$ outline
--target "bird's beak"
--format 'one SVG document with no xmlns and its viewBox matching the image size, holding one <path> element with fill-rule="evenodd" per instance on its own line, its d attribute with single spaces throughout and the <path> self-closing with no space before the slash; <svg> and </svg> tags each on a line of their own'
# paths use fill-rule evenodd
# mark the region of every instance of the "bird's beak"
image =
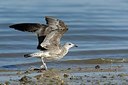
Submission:
<svg viewBox="0 0 128 85">
<path fill-rule="evenodd" d="M 74 47 L 79 47 L 76 45 L 74 45 Z"/>
</svg>

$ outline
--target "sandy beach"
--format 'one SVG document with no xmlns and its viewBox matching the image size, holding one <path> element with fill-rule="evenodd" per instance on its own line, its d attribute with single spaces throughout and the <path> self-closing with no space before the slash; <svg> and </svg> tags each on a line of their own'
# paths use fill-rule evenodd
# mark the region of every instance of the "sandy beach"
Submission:
<svg viewBox="0 0 128 85">
<path fill-rule="evenodd" d="M 127 69 L 127 65 L 126 63 L 122 64 L 124 65 L 123 67 L 121 62 L 120 65 L 121 66 L 116 66 L 116 65 L 108 67 L 109 68 L 104 68 L 105 64 L 100 64 L 101 67 L 97 68 L 93 67 L 89 67 L 89 66 L 85 68 L 84 67 L 66 68 L 49 68 L 46 72 L 45 70 L 41 70 L 34 68 L 30 68 L 27 70 L 0 70 L 0 85 L 127 85 L 128 81 L 128 73 L 126 69 Z M 97 64 L 96 65 L 97 67 Z"/>
</svg>

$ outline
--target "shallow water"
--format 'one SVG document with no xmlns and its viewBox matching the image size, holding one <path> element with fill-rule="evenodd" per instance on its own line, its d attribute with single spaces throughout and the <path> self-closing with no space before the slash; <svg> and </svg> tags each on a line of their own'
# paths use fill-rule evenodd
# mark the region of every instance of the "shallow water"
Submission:
<svg viewBox="0 0 128 85">
<path fill-rule="evenodd" d="M 69 29 L 69 30 L 64 36 L 62 40 L 62 43 L 69 42 L 69 41 L 74 43 L 78 45 L 80 47 L 76 48 L 72 48 L 68 54 L 68 55 L 63 58 L 62 61 L 71 60 L 81 60 L 85 59 L 104 58 L 127 58 L 128 54 L 128 21 L 128 1 L 124 0 L 94 0 L 96 1 L 90 0 L 38 0 L 34 1 L 30 0 L 5 0 L 1 0 L 0 5 L 0 66 L 13 65 L 20 64 L 29 63 L 40 62 L 40 59 L 31 58 L 27 59 L 23 57 L 24 54 L 37 51 L 36 48 L 37 42 L 35 34 L 29 33 L 25 33 L 14 30 L 9 28 L 8 26 L 12 24 L 24 22 L 28 22 L 45 23 L 44 16 L 53 16 L 63 20 L 68 25 Z"/>
</svg>

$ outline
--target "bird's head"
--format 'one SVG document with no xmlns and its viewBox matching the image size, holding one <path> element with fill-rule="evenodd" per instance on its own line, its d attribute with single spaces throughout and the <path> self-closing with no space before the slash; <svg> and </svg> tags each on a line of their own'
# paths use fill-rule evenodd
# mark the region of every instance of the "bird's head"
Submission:
<svg viewBox="0 0 128 85">
<path fill-rule="evenodd" d="M 70 42 L 66 42 L 68 43 L 65 43 L 64 47 L 68 49 L 72 47 L 78 47 L 78 46 Z"/>
</svg>

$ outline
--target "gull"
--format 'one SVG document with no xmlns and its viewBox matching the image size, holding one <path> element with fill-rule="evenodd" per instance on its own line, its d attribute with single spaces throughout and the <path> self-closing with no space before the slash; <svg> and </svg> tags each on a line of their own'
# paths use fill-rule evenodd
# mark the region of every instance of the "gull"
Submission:
<svg viewBox="0 0 128 85">
<path fill-rule="evenodd" d="M 30 57 L 37 57 L 41 58 L 43 64 L 39 67 L 42 69 L 42 68 L 46 70 L 47 70 L 47 66 L 45 62 L 50 61 L 59 60 L 65 56 L 68 52 L 71 47 L 76 47 L 78 46 L 70 42 L 67 42 L 63 45 L 61 45 L 60 41 L 63 35 L 68 29 L 67 25 L 65 25 L 65 23 L 63 21 L 52 17 L 47 16 L 45 17 L 46 23 L 47 24 L 33 23 L 22 23 L 11 25 L 8 27 L 13 28 L 20 31 L 27 32 L 33 32 L 37 34 L 38 40 L 38 42 L 37 49 L 40 51 L 28 54 L 26 54 L 23 56 L 27 58 Z"/>
</svg>

